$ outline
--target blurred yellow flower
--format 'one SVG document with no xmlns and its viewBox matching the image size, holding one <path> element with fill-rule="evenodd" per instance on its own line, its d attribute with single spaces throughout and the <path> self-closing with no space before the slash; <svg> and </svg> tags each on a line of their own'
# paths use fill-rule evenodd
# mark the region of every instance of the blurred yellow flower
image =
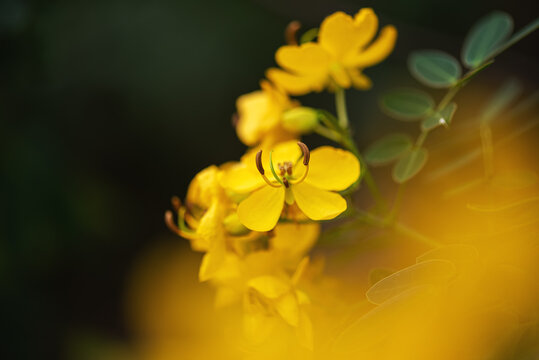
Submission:
<svg viewBox="0 0 539 360">
<path fill-rule="evenodd" d="M 312 324 L 304 308 L 310 301 L 307 295 L 295 288 L 308 264 L 308 258 L 304 258 L 300 263 L 292 277 L 282 277 L 267 275 L 260 276 L 250 280 L 247 285 L 249 290 L 246 295 L 245 300 L 244 330 L 247 338 L 254 342 L 258 342 L 264 340 L 264 336 L 273 325 L 275 320 L 275 314 L 289 325 L 296 328 L 296 334 L 300 343 L 307 348 L 312 349 Z"/>
<path fill-rule="evenodd" d="M 237 210 L 239 219 L 247 228 L 257 231 L 268 231 L 274 228 L 280 218 L 285 203 L 289 205 L 297 204 L 300 210 L 309 218 L 313 220 L 326 220 L 334 218 L 347 209 L 346 200 L 340 195 L 334 192 L 344 190 L 354 183 L 359 176 L 360 168 L 357 158 L 351 153 L 347 151 L 327 146 L 317 148 L 311 154 L 305 144 L 291 141 L 277 145 L 266 158 L 261 149 L 255 156 L 252 151 L 242 158 L 242 163 L 229 169 L 223 177 L 222 182 L 223 186 L 231 191 L 239 193 L 252 193 L 240 203 Z M 263 163 L 268 163 L 273 175 L 273 180 L 267 179 Z"/>
<path fill-rule="evenodd" d="M 166 221 L 169 227 L 180 236 L 189 240 L 194 251 L 205 252 L 199 271 L 199 281 L 206 281 L 213 277 L 224 264 L 227 244 L 234 235 L 244 235 L 249 238 L 249 230 L 232 220 L 235 214 L 235 204 L 230 201 L 220 183 L 220 178 L 222 174 L 222 169 L 229 165 L 224 165 L 220 168 L 212 165 L 199 172 L 190 183 L 186 198 L 186 206 L 182 206 L 177 199 L 178 227 L 173 223 L 171 211 L 166 213 Z"/>
<path fill-rule="evenodd" d="M 248 146 L 253 146 L 263 142 L 270 146 L 280 141 L 289 140 L 295 138 L 296 134 L 283 128 L 281 122 L 283 113 L 287 110 L 296 107 L 299 103 L 290 99 L 287 95 L 278 90 L 267 81 L 261 81 L 261 90 L 255 91 L 241 96 L 237 99 L 236 104 L 238 119 L 236 126 L 237 135 L 242 142 Z"/>
<path fill-rule="evenodd" d="M 397 35 L 396 28 L 390 25 L 382 28 L 378 38 L 372 41 L 378 27 L 378 18 L 371 8 L 363 8 L 356 14 L 354 18 L 342 12 L 337 12 L 327 17 L 321 24 L 317 42 L 310 42 L 300 45 L 286 45 L 278 49 L 275 56 L 276 61 L 284 70 L 272 68 L 267 71 L 267 78 L 288 93 L 295 95 L 301 95 L 314 91 L 322 91 L 325 87 L 336 88 L 348 88 L 352 86 L 359 89 L 368 89 L 371 85 L 370 79 L 362 73 L 362 69 L 377 64 L 386 58 L 393 50 Z"/>
</svg>

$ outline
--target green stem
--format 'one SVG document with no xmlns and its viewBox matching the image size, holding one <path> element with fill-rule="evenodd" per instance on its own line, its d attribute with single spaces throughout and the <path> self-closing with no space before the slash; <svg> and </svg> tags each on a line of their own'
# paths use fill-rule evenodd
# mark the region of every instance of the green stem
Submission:
<svg viewBox="0 0 539 360">
<path fill-rule="evenodd" d="M 345 90 L 341 88 L 338 88 L 335 92 L 336 111 L 339 122 L 339 126 L 343 129 L 348 129 L 349 123 L 347 111 L 346 100 Z"/>
<path fill-rule="evenodd" d="M 438 247 L 443 245 L 437 241 L 426 236 L 411 228 L 406 225 L 399 222 L 391 222 L 387 219 L 383 219 L 371 213 L 362 211 L 358 214 L 360 214 L 360 219 L 368 224 L 379 227 L 384 228 L 391 228 L 400 234 L 424 244 L 430 247 Z"/>
<path fill-rule="evenodd" d="M 396 218 L 402 204 L 403 197 L 405 188 L 405 183 L 403 183 L 398 186 L 397 192 L 393 206 L 387 217 L 388 221 L 389 221 L 393 223 L 396 221 Z"/>
<path fill-rule="evenodd" d="M 362 179 L 364 179 L 366 184 L 378 207 L 385 210 L 386 206 L 385 201 L 381 194 L 371 173 L 366 163 L 358 149 L 355 143 L 348 132 L 344 133 L 346 134 L 342 134 L 341 140 L 341 144 L 348 150 L 354 154 L 359 161 L 361 170 L 358 180 L 350 187 L 355 190 L 359 185 Z"/>
<path fill-rule="evenodd" d="M 314 128 L 314 131 L 318 134 L 335 142 L 339 143 L 340 141 L 341 135 L 335 131 L 327 127 L 326 127 L 319 125 Z"/>
</svg>

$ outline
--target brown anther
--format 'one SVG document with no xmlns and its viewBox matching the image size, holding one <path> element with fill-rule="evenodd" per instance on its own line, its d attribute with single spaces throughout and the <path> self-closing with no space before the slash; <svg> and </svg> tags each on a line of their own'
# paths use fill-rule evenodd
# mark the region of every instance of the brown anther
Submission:
<svg viewBox="0 0 539 360">
<path fill-rule="evenodd" d="M 262 150 L 258 151 L 260 152 L 257 152 L 255 160 L 256 166 L 261 175 L 264 175 L 265 172 L 262 163 Z"/>
<path fill-rule="evenodd" d="M 310 156 L 310 152 L 307 146 L 302 142 L 299 142 L 297 143 L 300 148 L 301 148 L 303 155 L 303 163 L 305 166 L 309 164 Z"/>
<path fill-rule="evenodd" d="M 285 166 L 282 165 L 284 164 L 279 163 L 278 166 L 280 173 L 281 177 L 282 176 L 285 174 L 286 170 L 285 171 Z"/>
<path fill-rule="evenodd" d="M 285 168 L 288 175 L 292 175 L 293 166 L 291 162 L 286 162 L 285 164 Z"/>
<path fill-rule="evenodd" d="M 298 45 L 298 42 L 296 38 L 296 35 L 301 26 L 300 22 L 296 20 L 294 20 L 288 24 L 285 30 L 285 39 L 287 44 L 290 45 Z"/>
<path fill-rule="evenodd" d="M 236 128 L 239 122 L 239 115 L 237 113 L 233 113 L 231 117 L 231 123 L 234 128 Z"/>
<path fill-rule="evenodd" d="M 171 203 L 173 208 L 176 212 L 181 208 L 182 204 L 180 198 L 177 196 L 173 196 L 171 199 Z"/>
<path fill-rule="evenodd" d="M 173 218 L 173 214 L 172 211 L 169 210 L 165 212 L 164 217 L 165 223 L 170 230 L 175 233 L 181 236 L 181 232 L 180 230 L 174 222 Z"/>
<path fill-rule="evenodd" d="M 289 188 L 290 185 L 288 179 L 285 177 L 282 178 L 283 183 L 286 188 Z"/>
</svg>

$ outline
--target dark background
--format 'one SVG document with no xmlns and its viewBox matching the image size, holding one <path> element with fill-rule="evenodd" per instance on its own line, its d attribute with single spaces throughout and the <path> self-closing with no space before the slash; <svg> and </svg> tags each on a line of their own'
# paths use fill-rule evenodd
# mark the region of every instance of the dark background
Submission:
<svg viewBox="0 0 539 360">
<path fill-rule="evenodd" d="M 304 30 L 318 25 L 325 16 L 338 9 L 354 14 L 360 7 L 373 6 L 383 24 L 396 24 L 400 34 L 394 54 L 382 65 L 366 71 L 375 84 L 373 91 L 349 93 L 350 112 L 361 149 L 395 123 L 382 115 L 374 104 L 380 92 L 394 85 L 415 84 L 406 72 L 406 55 L 417 48 L 440 48 L 458 56 L 463 37 L 474 21 L 495 8 L 512 13 L 518 30 L 537 16 L 536 1 L 434 1 L 430 0 L 328 1 L 299 1 L 263 0 L 241 1 L 144 1 L 132 0 L 58 1 L 0 0 L 0 165 L 1 173 L 0 262 L 2 346 L 0 352 L 1 359 L 64 358 L 66 339 L 74 332 L 94 332 L 120 341 L 130 337 L 124 321 L 124 285 L 135 258 L 157 239 L 182 240 L 169 235 L 163 223 L 163 211 L 169 207 L 170 195 L 184 196 L 189 181 L 202 167 L 238 158 L 245 149 L 236 138 L 230 119 L 237 96 L 255 90 L 266 69 L 274 64 L 273 53 L 283 42 L 283 29 L 290 20 L 298 19 L 305 25 Z M 532 35 L 501 56 L 490 71 L 490 78 L 476 81 L 499 86 L 499 79 L 511 74 L 524 79 L 528 90 L 534 90 L 537 78 L 536 35 Z M 333 109 L 331 94 L 310 95 L 302 101 Z"/>
</svg>

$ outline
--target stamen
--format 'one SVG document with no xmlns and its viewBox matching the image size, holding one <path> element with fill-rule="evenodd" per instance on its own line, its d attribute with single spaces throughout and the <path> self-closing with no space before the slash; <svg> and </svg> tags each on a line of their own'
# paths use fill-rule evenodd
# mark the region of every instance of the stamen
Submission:
<svg viewBox="0 0 539 360">
<path fill-rule="evenodd" d="M 262 154 L 262 150 L 258 151 L 260 152 L 257 152 L 255 159 L 256 166 L 261 175 L 264 175 L 265 171 L 263 167 L 262 160 L 261 161 Z"/>
<path fill-rule="evenodd" d="M 231 117 L 231 123 L 234 128 L 236 128 L 239 122 L 239 115 L 237 113 L 233 113 L 233 115 Z"/>
<path fill-rule="evenodd" d="M 180 210 L 182 204 L 181 201 L 178 196 L 173 196 L 171 199 L 171 203 L 174 210 L 177 212 Z"/>
<path fill-rule="evenodd" d="M 287 178 L 285 177 L 282 178 L 283 183 L 286 188 L 289 188 L 290 184 L 289 186 L 289 182 Z"/>
<path fill-rule="evenodd" d="M 265 171 L 262 162 L 262 150 L 260 150 L 256 155 L 255 160 L 256 166 L 258 170 L 265 182 L 269 185 L 273 187 L 280 187 L 280 182 L 276 183 L 269 180 L 265 175 Z M 275 177 L 275 174 L 273 168 L 271 164 L 271 151 L 270 154 L 270 165 Z"/>
<path fill-rule="evenodd" d="M 285 30 L 285 39 L 287 44 L 290 45 L 298 45 L 298 42 L 296 38 L 296 35 L 301 26 L 301 24 L 299 21 L 295 20 L 295 21 L 290 22 L 287 26 Z"/>
<path fill-rule="evenodd" d="M 302 151 L 303 155 L 303 164 L 307 166 L 309 164 L 310 158 L 310 152 L 307 146 L 302 142 L 297 142 L 298 145 Z"/>
<path fill-rule="evenodd" d="M 170 230 L 180 236 L 182 236 L 182 232 L 180 230 L 176 225 L 174 222 L 173 218 L 173 214 L 172 211 L 168 210 L 167 210 L 164 215 L 164 217 L 165 223 Z"/>
<path fill-rule="evenodd" d="M 288 175 L 292 175 L 293 166 L 291 162 L 286 162 L 285 167 L 286 171 Z"/>
<path fill-rule="evenodd" d="M 298 145 L 302 151 L 303 155 L 303 163 L 305 166 L 305 170 L 303 174 L 300 179 L 294 180 L 290 180 L 291 185 L 292 184 L 297 184 L 303 182 L 308 174 L 310 157 L 310 152 L 308 148 L 304 143 L 298 141 Z"/>
</svg>

